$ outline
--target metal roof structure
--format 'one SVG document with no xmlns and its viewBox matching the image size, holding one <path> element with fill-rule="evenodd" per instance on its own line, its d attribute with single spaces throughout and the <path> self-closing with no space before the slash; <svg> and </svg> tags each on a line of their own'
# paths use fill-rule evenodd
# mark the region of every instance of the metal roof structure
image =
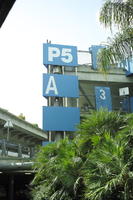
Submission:
<svg viewBox="0 0 133 200">
<path fill-rule="evenodd" d="M 1 27 L 5 20 L 7 16 L 10 11 L 16 0 L 0 0 L 0 27 Z"/>
<path fill-rule="evenodd" d="M 6 122 L 10 121 L 13 125 L 13 127 L 10 127 L 10 141 L 21 144 L 27 144 L 31 146 L 33 146 L 36 144 L 40 144 L 42 140 L 43 141 L 47 140 L 47 134 L 41 129 L 29 123 L 24 120 L 19 119 L 18 117 L 8 112 L 7 110 L 0 108 L 0 141 L 4 139 L 7 139 L 7 128 L 8 127 L 4 126 Z M 16 0 L 0 0 L 0 27 L 1 27 L 10 11 L 12 8 Z"/>
<path fill-rule="evenodd" d="M 32 124 L 26 121 L 21 119 L 13 114 L 4 109 L 0 108 L 0 140 L 7 139 L 7 134 L 9 130 L 9 141 L 16 144 L 19 144 L 27 146 L 36 146 L 37 144 L 41 144 L 41 142 L 47 140 L 47 136 L 46 132 L 45 132 L 40 128 L 39 128 Z M 8 129 L 9 128 L 4 125 L 9 121 L 11 122 L 13 126 L 11 128 L 10 126 L 8 131 Z"/>
</svg>

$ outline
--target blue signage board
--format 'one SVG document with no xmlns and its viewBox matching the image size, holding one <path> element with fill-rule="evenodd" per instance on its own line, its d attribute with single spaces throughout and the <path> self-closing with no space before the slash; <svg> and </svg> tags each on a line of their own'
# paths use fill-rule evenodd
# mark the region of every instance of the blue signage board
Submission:
<svg viewBox="0 0 133 200">
<path fill-rule="evenodd" d="M 46 141 L 42 141 L 42 146 L 44 146 L 54 143 L 52 142 Z"/>
<path fill-rule="evenodd" d="M 126 73 L 126 76 L 132 76 L 133 74 L 133 57 L 129 57 L 131 58 L 128 58 L 124 60 L 123 60 L 118 64 L 118 68 L 122 68 L 125 69 Z"/>
<path fill-rule="evenodd" d="M 105 108 L 109 110 L 110 112 L 112 109 L 112 104 L 111 95 L 110 88 L 108 87 L 95 87 L 96 102 L 96 108 L 97 110 L 101 108 Z"/>
<path fill-rule="evenodd" d="M 76 131 L 76 128 L 77 126 L 80 122 L 80 112 L 79 108 L 73 107 L 50 107 L 44 106 L 43 109 L 43 130 L 46 131 Z"/>
<path fill-rule="evenodd" d="M 92 69 L 97 69 L 98 67 L 97 56 L 98 52 L 101 48 L 105 48 L 105 46 L 97 45 L 92 45 L 89 49 L 89 51 L 91 54 L 92 65 Z"/>
<path fill-rule="evenodd" d="M 49 65 L 54 65 L 65 66 L 69 66 L 73 67 L 74 66 L 78 66 L 77 55 L 77 47 L 75 46 L 62 45 L 56 44 L 44 43 L 43 46 L 43 64 L 47 67 Z"/>
<path fill-rule="evenodd" d="M 128 58 L 127 61 L 127 67 L 126 76 L 130 76 L 133 75 L 133 58 Z"/>
<path fill-rule="evenodd" d="M 43 96 L 46 97 L 52 96 L 61 97 L 67 97 L 78 98 L 79 96 L 78 79 L 78 77 L 76 76 L 70 75 L 66 75 L 50 74 L 43 74 Z"/>
<path fill-rule="evenodd" d="M 122 111 L 126 112 L 130 112 L 131 101 L 130 100 L 132 99 L 127 96 L 125 96 L 122 101 L 121 104 L 122 108 L 121 106 L 122 110 Z"/>
<path fill-rule="evenodd" d="M 130 98 L 130 112 L 133 113 L 133 96 L 131 97 Z"/>
</svg>

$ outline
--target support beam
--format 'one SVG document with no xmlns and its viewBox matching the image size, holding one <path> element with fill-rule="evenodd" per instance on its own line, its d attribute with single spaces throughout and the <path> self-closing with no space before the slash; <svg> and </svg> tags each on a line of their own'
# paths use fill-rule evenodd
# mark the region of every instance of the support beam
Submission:
<svg viewBox="0 0 133 200">
<path fill-rule="evenodd" d="M 86 93 L 82 87 L 80 83 L 79 86 L 79 88 L 82 93 L 91 107 L 94 109 L 95 109 L 95 108 L 91 102 L 89 98 L 86 94 Z"/>
<path fill-rule="evenodd" d="M 0 119 L 1 119 L 6 122 L 6 121 L 10 120 L 11 121 L 13 125 L 13 129 L 17 131 L 19 131 L 26 135 L 30 135 L 37 138 L 41 140 L 47 140 L 47 136 L 46 131 L 45 133 L 42 129 L 35 127 L 30 123 L 26 121 L 20 119 L 16 116 L 10 113 L 5 110 L 0 108 Z"/>
<path fill-rule="evenodd" d="M 8 200 L 14 200 L 14 176 L 15 175 L 11 174 L 9 176 L 9 185 L 8 196 Z"/>
<path fill-rule="evenodd" d="M 12 7 L 16 0 L 1 0 L 0 3 L 0 27 L 1 27 L 7 16 Z"/>
</svg>

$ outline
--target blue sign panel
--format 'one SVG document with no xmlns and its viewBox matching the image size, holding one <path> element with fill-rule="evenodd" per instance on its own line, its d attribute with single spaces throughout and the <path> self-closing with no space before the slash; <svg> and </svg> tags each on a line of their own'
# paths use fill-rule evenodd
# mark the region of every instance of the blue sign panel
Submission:
<svg viewBox="0 0 133 200">
<path fill-rule="evenodd" d="M 96 108 L 98 109 L 103 108 L 107 108 L 110 112 L 112 109 L 112 102 L 111 97 L 110 88 L 106 87 L 95 87 L 96 102 Z"/>
<path fill-rule="evenodd" d="M 89 49 L 90 54 L 91 52 L 92 65 L 92 69 L 97 69 L 98 67 L 97 60 L 97 56 L 98 52 L 101 48 L 105 48 L 105 46 L 97 45 L 92 45 Z"/>
<path fill-rule="evenodd" d="M 77 56 L 77 47 L 75 46 L 61 45 L 45 43 L 44 45 L 43 43 L 43 63 L 47 68 L 47 65 L 51 65 L 68 66 L 76 66 L 78 65 Z"/>
<path fill-rule="evenodd" d="M 78 82 L 78 78 L 77 76 L 67 75 L 50 74 L 43 74 L 43 96 L 46 97 L 52 96 L 61 97 L 67 97 L 78 98 L 79 96 Z"/>
<path fill-rule="evenodd" d="M 131 106 L 130 102 L 131 104 L 130 99 L 127 95 L 126 97 L 124 97 L 121 103 L 122 109 L 122 111 L 127 112 L 131 111 L 130 110 L 130 104 Z"/>
<path fill-rule="evenodd" d="M 80 123 L 80 113 L 79 108 L 71 107 L 48 107 L 44 106 L 43 109 L 43 130 L 46 131 L 74 131 L 76 130 L 76 126 Z"/>
<path fill-rule="evenodd" d="M 130 97 L 130 112 L 133 113 L 133 97 Z"/>
<path fill-rule="evenodd" d="M 44 146 L 54 143 L 52 142 L 46 141 L 42 141 L 42 146 Z"/>
<path fill-rule="evenodd" d="M 128 76 L 133 75 L 133 58 L 129 58 L 128 60 L 127 58 L 127 67 L 126 76 Z"/>
<path fill-rule="evenodd" d="M 128 58 L 122 61 L 118 64 L 118 67 L 122 68 L 126 70 L 126 76 L 130 76 L 133 75 L 133 57 L 129 57 L 131 58 Z"/>
</svg>

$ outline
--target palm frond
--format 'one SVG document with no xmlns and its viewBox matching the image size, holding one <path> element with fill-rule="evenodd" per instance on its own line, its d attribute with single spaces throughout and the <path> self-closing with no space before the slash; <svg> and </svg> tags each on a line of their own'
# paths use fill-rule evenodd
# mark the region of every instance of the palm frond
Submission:
<svg viewBox="0 0 133 200">
<path fill-rule="evenodd" d="M 116 0 L 110 1 L 112 0 L 107 0 L 103 6 L 100 13 L 100 22 L 104 24 L 106 28 L 107 26 L 112 27 L 113 24 L 117 25 L 122 28 L 129 27 L 131 27 L 133 24 L 133 1 L 131 0 L 127 0 L 129 1 L 124 2 L 121 0 Z"/>
<path fill-rule="evenodd" d="M 111 174 L 109 175 L 108 176 L 105 172 L 105 166 L 103 165 L 102 167 L 103 175 L 98 177 L 98 175 L 96 175 L 97 171 L 95 172 L 93 169 L 93 173 L 90 178 L 90 182 L 87 188 L 86 194 L 86 198 L 90 200 L 96 200 L 105 199 L 106 196 L 106 199 L 110 199 L 110 196 L 113 196 L 113 192 L 116 196 L 115 198 L 117 199 L 117 196 L 119 192 L 119 187 L 121 191 L 122 189 L 124 192 L 123 194 L 127 193 L 127 195 L 129 191 L 128 187 L 130 187 L 130 186 L 128 177 L 130 173 L 127 163 L 125 166 L 121 167 L 121 170 L 119 174 L 117 174 L 117 173 L 112 176 Z M 106 178 L 102 178 L 102 176 L 105 177 L 106 175 Z M 115 192 L 115 191 L 117 191 L 116 195 Z M 131 198 L 127 199 L 129 200 Z"/>
<path fill-rule="evenodd" d="M 83 121 L 79 127 L 79 131 L 76 137 L 71 142 L 67 138 L 63 140 L 45 147 L 41 147 L 39 152 L 35 160 L 35 168 L 38 170 L 35 175 L 32 186 L 34 187 L 32 192 L 33 200 L 42 200 L 46 199 L 53 200 L 80 200 L 84 199 L 93 200 L 108 200 L 112 199 L 119 200 L 129 200 L 133 198 L 133 148 L 133 115 L 121 115 L 117 112 L 109 112 L 106 110 L 100 110 L 94 112 Z"/>
<path fill-rule="evenodd" d="M 99 68 L 102 68 L 104 72 L 105 71 L 109 69 L 109 67 L 113 66 L 117 66 L 118 63 L 123 61 L 133 56 L 133 28 L 128 28 L 123 31 L 123 32 L 116 34 L 114 38 L 113 39 L 109 38 L 108 41 L 108 46 L 107 44 L 106 48 L 102 48 L 99 52 L 98 57 L 98 62 Z"/>
<path fill-rule="evenodd" d="M 99 19 L 101 23 L 105 25 L 105 27 L 108 27 L 113 28 L 113 25 L 118 26 L 119 30 L 119 34 L 118 32 L 114 37 L 115 38 L 108 38 L 107 44 L 105 49 L 101 49 L 99 54 L 98 57 L 99 66 L 102 70 L 102 71 L 106 72 L 110 67 L 115 66 L 120 62 L 123 62 L 124 60 L 133 56 L 133 1 L 131 0 L 124 1 L 122 0 L 106 0 L 101 10 Z"/>
</svg>

